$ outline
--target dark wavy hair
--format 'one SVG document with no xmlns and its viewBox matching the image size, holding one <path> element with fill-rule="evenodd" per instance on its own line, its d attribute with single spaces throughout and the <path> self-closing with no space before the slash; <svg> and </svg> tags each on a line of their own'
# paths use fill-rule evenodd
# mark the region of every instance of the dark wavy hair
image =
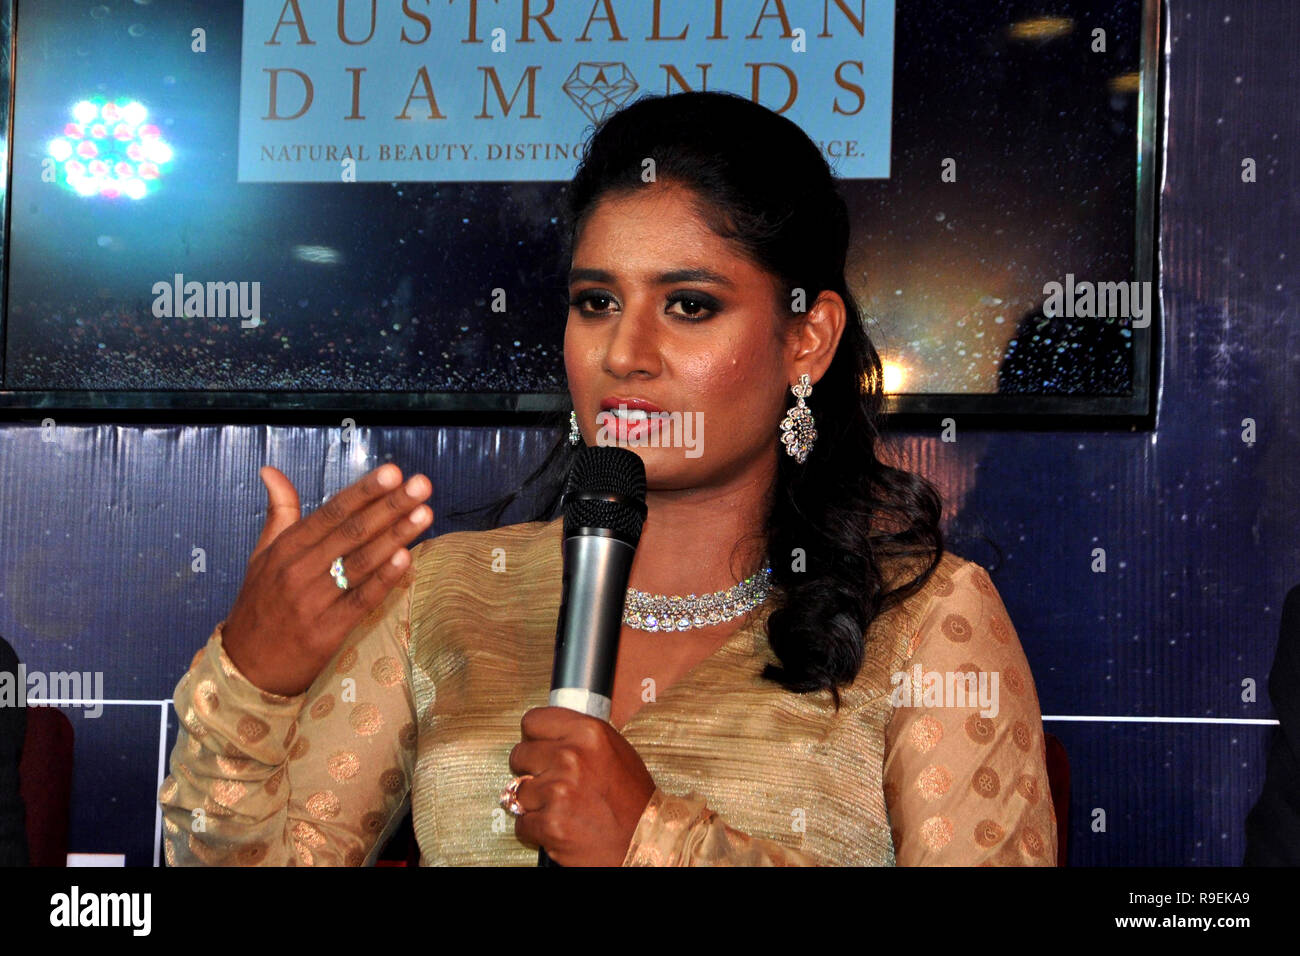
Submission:
<svg viewBox="0 0 1300 956">
<path fill-rule="evenodd" d="M 790 290 L 803 289 L 809 307 L 823 290 L 834 291 L 845 303 L 848 319 L 832 361 L 808 400 L 819 438 L 802 466 L 783 451 L 774 423 L 773 446 L 779 463 L 764 530 L 772 568 L 776 606 L 767 620 L 768 641 L 780 665 L 768 665 L 761 675 L 798 694 L 828 689 L 838 710 L 840 685 L 851 684 L 862 667 L 866 628 L 881 611 L 921 589 L 944 553 L 940 496 L 932 484 L 920 476 L 890 466 L 878 456 L 884 402 L 881 363 L 844 276 L 850 229 L 847 207 L 822 153 L 797 124 L 740 96 L 722 92 L 689 92 L 665 96 L 644 96 L 607 118 L 589 138 L 567 195 L 567 261 L 586 219 L 601 198 L 644 188 L 644 160 L 654 159 L 655 181 L 688 187 L 699 215 L 711 229 Z M 540 487 L 531 521 L 551 520 L 557 515 L 562 486 L 579 447 L 568 443 L 568 412 L 552 421 L 558 437 L 546 457 L 518 489 L 493 503 L 458 514 L 488 510 L 488 527 L 497 527 L 505 510 L 531 486 Z M 919 572 L 888 590 L 881 562 L 888 558 L 922 559 Z M 775 306 L 792 324 L 800 319 L 790 295 Z M 803 550 L 804 568 L 794 570 L 793 550 Z"/>
</svg>

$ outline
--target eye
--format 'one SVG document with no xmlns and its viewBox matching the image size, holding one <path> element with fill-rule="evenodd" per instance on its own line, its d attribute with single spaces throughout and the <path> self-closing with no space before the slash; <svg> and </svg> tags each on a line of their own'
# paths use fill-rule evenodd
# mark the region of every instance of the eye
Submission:
<svg viewBox="0 0 1300 956">
<path fill-rule="evenodd" d="M 667 298 L 668 306 L 680 304 L 680 311 L 673 311 L 668 313 L 688 322 L 698 322 L 706 320 L 722 309 L 720 303 L 712 297 L 701 293 L 683 291 L 670 294 Z M 611 304 L 616 305 L 616 298 L 610 293 L 595 288 L 575 294 L 570 300 L 570 306 L 577 309 L 584 315 L 593 317 L 609 314 L 612 310 Z"/>
<path fill-rule="evenodd" d="M 681 304 L 683 311 L 674 314 L 689 321 L 699 322 L 707 319 L 720 310 L 720 303 L 711 297 L 700 293 L 690 292 L 678 292 L 669 295 L 668 300 L 670 304 Z"/>
<path fill-rule="evenodd" d="M 611 294 L 597 290 L 588 290 L 575 295 L 570 301 L 571 307 L 577 308 L 584 314 L 590 315 L 605 312 L 608 307 L 592 309 L 582 307 L 591 302 L 613 302 L 614 300 Z"/>
</svg>

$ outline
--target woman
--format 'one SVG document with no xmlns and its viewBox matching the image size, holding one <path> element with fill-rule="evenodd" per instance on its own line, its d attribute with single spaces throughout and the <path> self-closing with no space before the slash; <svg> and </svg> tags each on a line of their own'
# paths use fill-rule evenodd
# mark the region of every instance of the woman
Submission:
<svg viewBox="0 0 1300 956">
<path fill-rule="evenodd" d="M 403 548 L 429 525 L 428 481 L 418 474 L 402 489 L 395 465 L 377 469 L 302 520 L 293 486 L 268 466 L 269 517 L 235 606 L 175 689 L 182 730 L 162 792 L 168 863 L 369 864 L 401 818 L 408 794 L 423 864 L 535 864 L 537 846 L 562 865 L 1054 864 L 1056 840 L 1037 697 L 1020 644 L 986 572 L 942 550 L 939 497 L 927 482 L 877 459 L 882 372 L 843 276 L 849 230 L 846 209 L 820 151 L 794 123 L 729 93 L 643 98 L 608 119 L 594 135 L 569 191 L 571 272 L 564 348 L 574 427 L 533 477 L 551 480 L 541 517 L 555 514 L 555 485 L 579 445 L 625 441 L 646 463 L 648 512 L 629 587 L 653 596 L 627 605 L 609 722 L 546 705 L 561 589 L 561 520 L 538 520 L 487 531 L 450 533 Z M 649 426 L 617 406 L 666 411 L 696 424 L 693 440 L 643 444 Z M 674 595 L 710 595 L 694 627 L 650 631 Z M 952 695 L 963 674 L 998 693 L 983 701 Z"/>
</svg>

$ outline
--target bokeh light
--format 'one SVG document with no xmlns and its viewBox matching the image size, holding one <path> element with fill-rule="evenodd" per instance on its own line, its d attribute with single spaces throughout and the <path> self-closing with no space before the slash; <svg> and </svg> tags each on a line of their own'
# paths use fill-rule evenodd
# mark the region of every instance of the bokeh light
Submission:
<svg viewBox="0 0 1300 956">
<path fill-rule="evenodd" d="M 901 391 L 907 379 L 906 369 L 904 365 L 895 361 L 882 361 L 882 383 L 883 391 L 887 394 L 895 394 Z"/>
<path fill-rule="evenodd" d="M 80 101 L 72 109 L 73 119 L 47 144 L 47 158 L 54 161 L 59 185 L 84 197 L 143 199 L 158 189 L 174 156 L 173 148 L 163 139 L 159 126 L 149 122 L 148 109 L 141 103 L 132 99 L 107 100 L 99 97 Z"/>
</svg>

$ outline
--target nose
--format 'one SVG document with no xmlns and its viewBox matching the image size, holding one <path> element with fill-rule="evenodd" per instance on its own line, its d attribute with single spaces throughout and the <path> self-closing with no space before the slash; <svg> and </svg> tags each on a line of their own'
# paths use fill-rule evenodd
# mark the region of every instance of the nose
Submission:
<svg viewBox="0 0 1300 956">
<path fill-rule="evenodd" d="M 661 361 L 659 335 L 659 321 L 652 305 L 642 307 L 628 308 L 611 323 L 604 359 L 604 370 L 613 377 L 622 378 L 638 375 L 652 377 L 659 374 Z"/>
</svg>

